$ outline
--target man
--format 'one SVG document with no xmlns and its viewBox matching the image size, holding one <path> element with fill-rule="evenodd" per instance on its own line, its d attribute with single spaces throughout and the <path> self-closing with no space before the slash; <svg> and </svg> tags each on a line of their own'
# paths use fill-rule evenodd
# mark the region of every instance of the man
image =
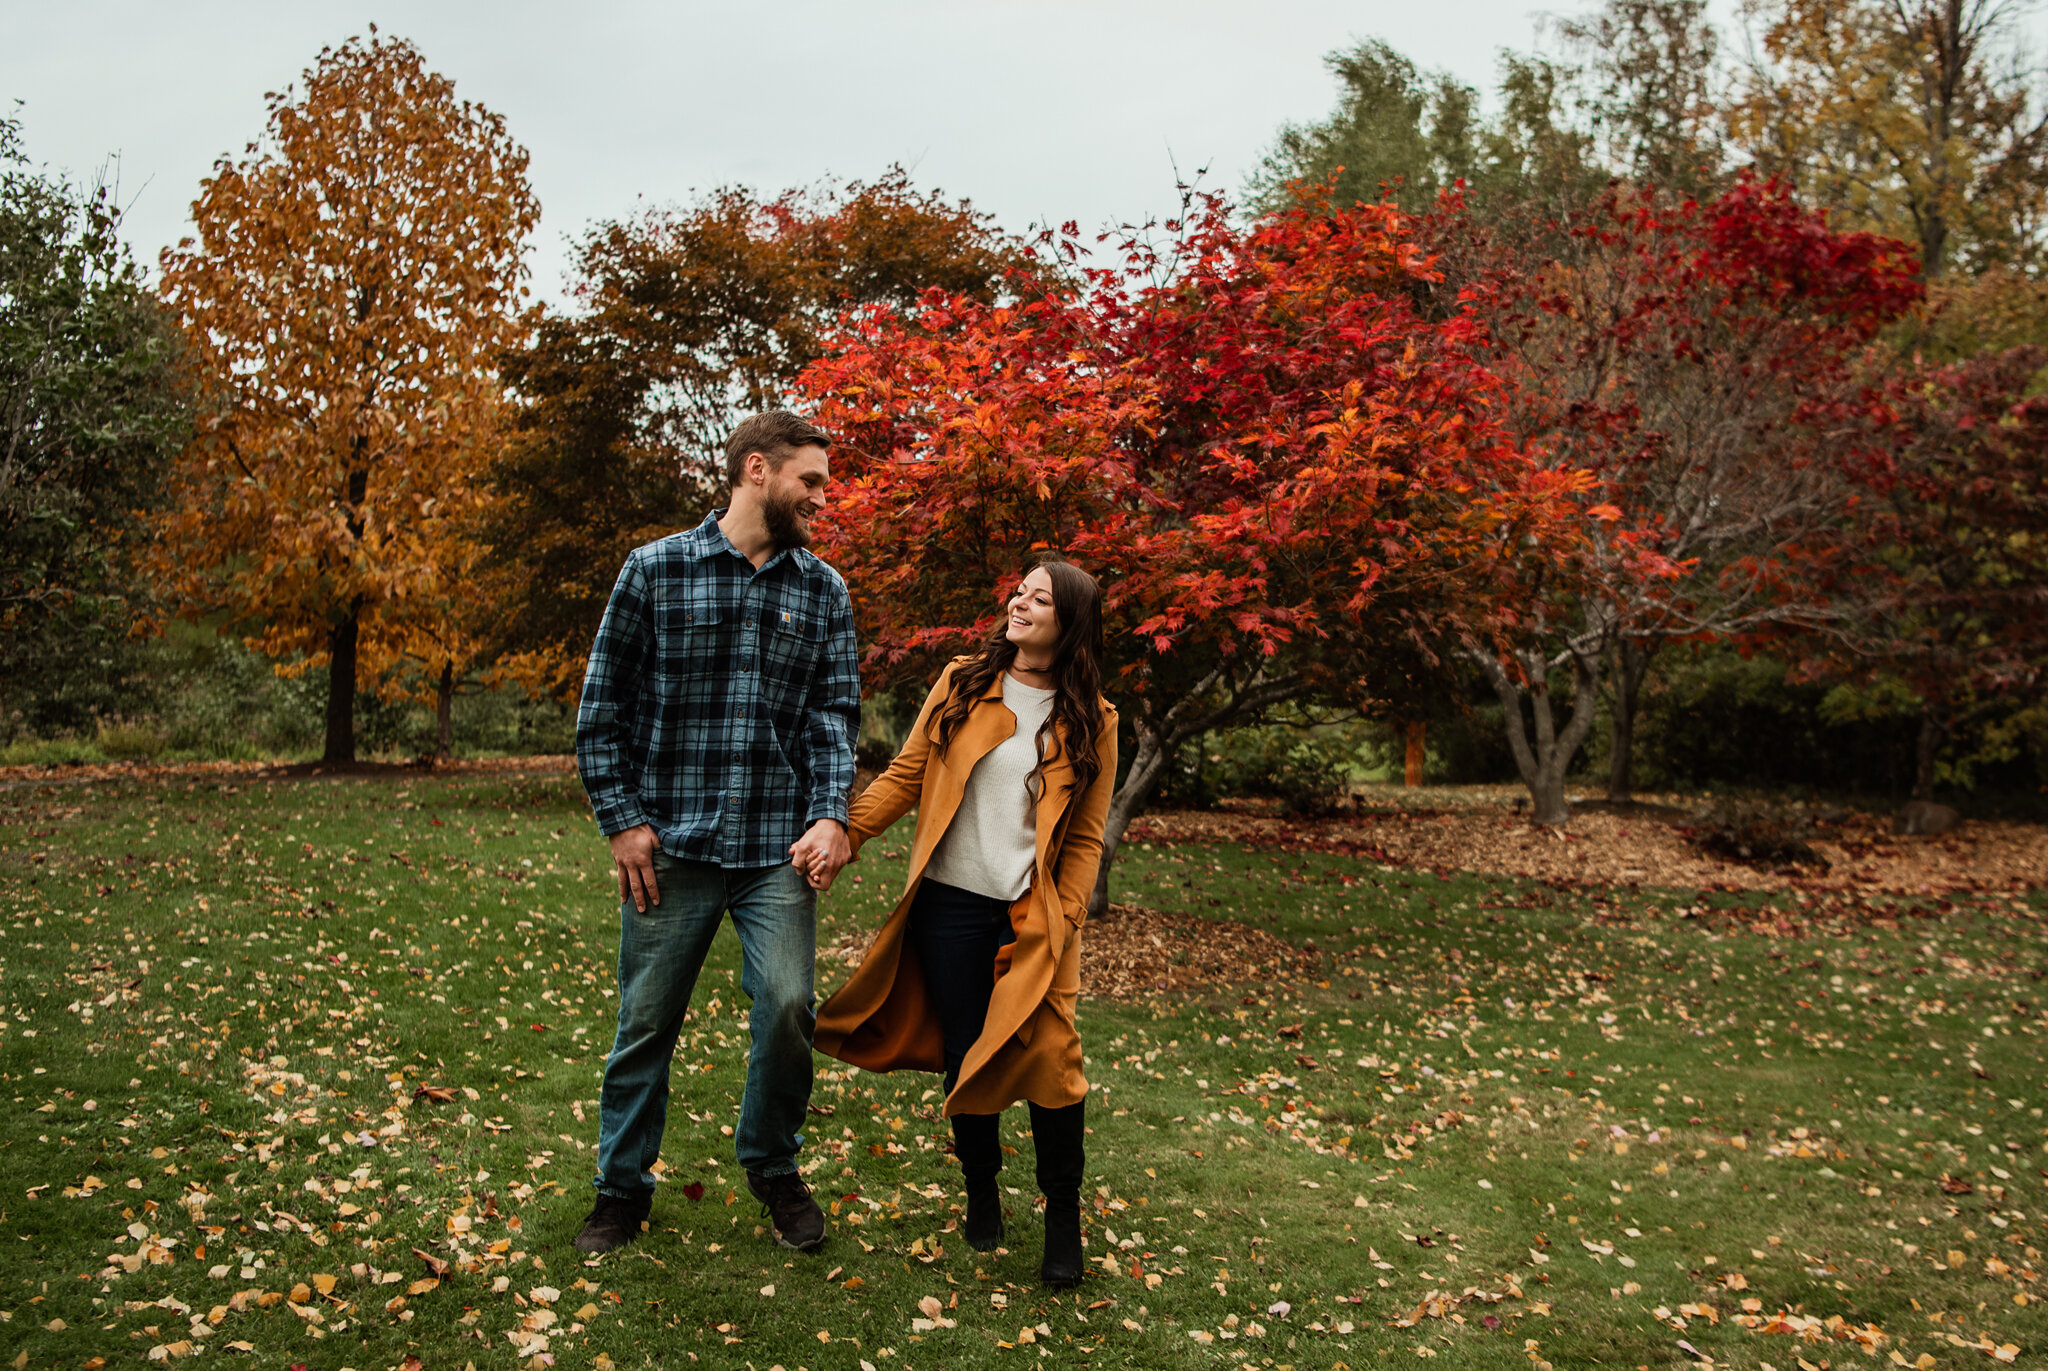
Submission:
<svg viewBox="0 0 2048 1371">
<path fill-rule="evenodd" d="M 741 944 L 753 1042 L 734 1146 L 751 1191 L 766 1207 L 779 1243 L 808 1252 L 823 1243 L 825 1220 L 795 1164 L 812 1085 L 816 881 L 826 885 L 848 856 L 845 826 L 859 714 L 859 681 L 850 601 L 841 576 L 806 549 L 811 520 L 826 505 L 829 437 L 792 413 L 776 411 L 750 417 L 731 434 L 725 452 L 731 504 L 692 529 L 638 548 L 626 560 L 597 633 L 581 697 L 577 734 L 579 772 L 615 861 L 621 900 L 618 1027 L 602 1088 L 596 1203 L 575 1244 L 596 1254 L 635 1240 L 649 1214 L 666 1112 L 671 1057 L 698 973 L 723 916 L 730 912 Z"/>
</svg>

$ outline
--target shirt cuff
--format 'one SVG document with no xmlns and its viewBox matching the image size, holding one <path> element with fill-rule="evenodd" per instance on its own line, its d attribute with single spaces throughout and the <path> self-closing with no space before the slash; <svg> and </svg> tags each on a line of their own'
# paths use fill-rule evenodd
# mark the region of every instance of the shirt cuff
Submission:
<svg viewBox="0 0 2048 1371">
<path fill-rule="evenodd" d="M 602 834 L 608 838 L 639 826 L 653 826 L 651 821 L 637 804 L 620 804 L 595 811 L 595 818 Z"/>
<path fill-rule="evenodd" d="M 848 804 L 843 798 L 835 802 L 824 802 L 814 801 L 807 811 L 805 822 L 807 828 L 821 820 L 832 820 L 837 822 L 844 828 L 850 828 L 848 821 Z"/>
</svg>

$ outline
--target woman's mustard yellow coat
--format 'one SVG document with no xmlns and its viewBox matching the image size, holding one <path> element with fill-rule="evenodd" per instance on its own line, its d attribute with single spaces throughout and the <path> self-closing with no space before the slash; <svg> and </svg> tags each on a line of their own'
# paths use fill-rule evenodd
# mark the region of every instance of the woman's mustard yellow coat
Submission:
<svg viewBox="0 0 2048 1371">
<path fill-rule="evenodd" d="M 1103 828 L 1116 772 L 1116 713 L 1105 701 L 1096 778 L 1084 795 L 1068 795 L 1072 775 L 1063 733 L 1057 729 L 1059 748 L 1045 766 L 1036 816 L 1036 860 L 1031 888 L 1009 910 L 1016 939 L 995 958 L 993 993 L 982 1033 L 969 1052 L 944 1108 L 947 1115 L 995 1113 L 1020 1099 L 1058 1108 L 1082 1101 L 1088 1090 L 1074 1017 L 1079 984 L 1080 933 L 1101 860 Z M 943 754 L 932 746 L 927 727 L 945 702 L 958 660 L 948 666 L 933 688 L 899 756 L 852 804 L 848 836 L 855 851 L 915 806 L 918 811 L 906 890 L 847 984 L 820 1006 L 815 1038 L 818 1050 L 869 1071 L 944 1070 L 940 1025 L 927 997 L 920 960 L 904 946 L 908 913 L 929 861 L 960 806 L 966 779 L 977 761 L 1015 731 L 1016 718 L 1002 702 L 1001 677 L 991 684 Z"/>
</svg>

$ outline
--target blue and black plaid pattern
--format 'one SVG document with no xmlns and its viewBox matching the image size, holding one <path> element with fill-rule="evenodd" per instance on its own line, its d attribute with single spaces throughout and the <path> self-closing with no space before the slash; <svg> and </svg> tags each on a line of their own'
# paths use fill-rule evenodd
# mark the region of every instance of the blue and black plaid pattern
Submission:
<svg viewBox="0 0 2048 1371">
<path fill-rule="evenodd" d="M 637 548 L 626 559 L 593 644 L 578 711 L 578 768 L 600 828 L 607 836 L 648 823 L 671 856 L 739 868 L 771 866 L 788 860 L 787 848 L 817 819 L 846 820 L 860 707 L 858 663 L 850 599 L 839 573 L 806 550 L 783 550 L 757 571 L 721 532 L 716 510 L 698 527 Z"/>
</svg>

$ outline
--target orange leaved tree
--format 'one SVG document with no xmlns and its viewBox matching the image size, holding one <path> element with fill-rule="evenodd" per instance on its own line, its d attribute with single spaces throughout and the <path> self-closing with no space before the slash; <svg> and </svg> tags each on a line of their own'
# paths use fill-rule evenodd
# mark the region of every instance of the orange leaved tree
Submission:
<svg viewBox="0 0 2048 1371">
<path fill-rule="evenodd" d="M 355 691 L 365 640 L 377 638 L 393 604 L 459 603 L 435 589 L 462 560 L 442 544 L 461 503 L 473 499 L 497 403 L 496 356 L 522 339 L 523 246 L 539 215 L 525 178 L 527 158 L 494 113 L 455 98 L 452 81 L 428 70 L 413 45 L 375 34 L 323 51 L 297 91 L 271 96 L 267 140 L 217 164 L 192 208 L 198 234 L 162 254 L 163 291 L 209 371 L 213 401 L 173 479 L 177 504 L 162 518 L 156 566 L 184 614 L 226 614 L 265 653 L 328 669 L 325 759 L 353 760 Z"/>
</svg>

